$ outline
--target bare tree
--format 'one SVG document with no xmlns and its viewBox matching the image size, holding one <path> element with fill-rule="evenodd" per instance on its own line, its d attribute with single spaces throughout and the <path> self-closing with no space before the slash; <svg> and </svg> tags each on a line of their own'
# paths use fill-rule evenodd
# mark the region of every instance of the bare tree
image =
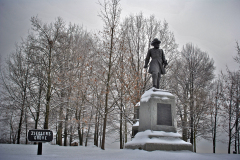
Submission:
<svg viewBox="0 0 240 160">
<path fill-rule="evenodd" d="M 238 132 L 239 128 L 238 122 L 239 114 L 239 102 L 238 104 L 239 98 L 238 92 L 239 88 L 239 82 L 238 84 L 239 73 L 235 72 L 232 72 L 228 70 L 226 75 L 222 74 L 222 76 L 225 82 L 223 86 L 224 89 L 221 98 L 221 104 L 223 107 L 223 112 L 222 117 L 224 122 L 228 122 L 227 123 L 223 123 L 223 128 L 226 133 L 227 131 L 228 137 L 228 151 L 229 155 L 231 151 L 231 145 L 232 147 L 234 140 L 235 142 L 235 149 L 236 153 L 238 153 L 238 149 L 237 147 L 239 144 Z"/>
<path fill-rule="evenodd" d="M 58 18 L 55 22 L 55 23 L 46 24 L 42 23 L 40 19 L 37 17 L 32 17 L 31 20 L 32 26 L 32 30 L 35 32 L 33 33 L 37 36 L 32 36 L 32 40 L 33 42 L 31 48 L 37 51 L 37 53 L 41 55 L 40 57 L 39 55 L 40 61 L 44 67 L 43 68 L 46 75 L 46 83 L 45 81 L 46 87 L 46 103 L 45 108 L 46 108 L 45 112 L 45 116 L 44 129 L 48 129 L 49 117 L 50 104 L 52 91 L 52 84 L 54 68 L 53 64 L 54 58 L 56 54 L 56 49 L 60 44 L 60 40 L 63 36 L 62 32 L 64 28 L 64 23 L 62 19 Z"/>
<path fill-rule="evenodd" d="M 197 127 L 200 127 L 199 122 L 203 121 L 203 116 L 206 110 L 204 107 L 204 100 L 207 100 L 207 94 L 210 83 L 214 77 L 214 73 L 213 72 L 215 68 L 213 60 L 209 58 L 207 53 L 203 52 L 197 47 L 196 47 L 191 44 L 187 44 L 182 48 L 181 57 L 175 62 L 173 70 L 174 70 L 173 77 L 174 75 L 174 80 L 171 86 L 174 90 L 174 94 L 176 94 L 179 100 L 177 106 L 178 112 L 180 116 L 181 120 L 183 137 L 184 141 L 188 139 L 188 128 L 190 128 L 190 141 L 194 146 L 194 151 L 196 151 L 196 141 L 197 131 L 200 129 Z"/>
<path fill-rule="evenodd" d="M 100 3 L 98 4 L 102 7 L 101 14 L 99 15 L 102 19 L 104 23 L 103 40 L 103 47 L 104 52 L 102 56 L 103 58 L 103 62 L 107 66 L 102 66 L 105 71 L 103 73 L 106 78 L 104 81 L 106 89 L 105 91 L 104 114 L 103 127 L 102 144 L 101 148 L 105 150 L 105 142 L 106 130 L 108 114 L 111 110 L 111 109 L 114 105 L 114 103 L 110 104 L 109 102 L 109 98 L 111 90 L 111 81 L 113 74 L 113 67 L 116 53 L 116 49 L 115 47 L 117 43 L 117 28 L 119 23 L 119 19 L 121 11 L 119 2 L 121 1 L 119 0 L 114 0 L 110 1 L 104 1 L 104 3 Z"/>
<path fill-rule="evenodd" d="M 223 91 L 223 79 L 222 81 L 221 77 L 217 77 L 219 78 L 213 83 L 213 88 L 211 92 L 210 90 L 210 94 L 209 96 L 212 101 L 209 106 L 210 110 L 209 111 L 211 116 L 210 119 L 211 124 L 209 126 L 210 132 L 211 130 L 211 138 L 213 145 L 213 153 L 217 152 L 216 151 L 217 132 L 219 129 L 216 128 L 219 126 L 219 113 L 221 108 L 220 102 Z M 208 137 L 207 138 L 208 140 Z"/>
<path fill-rule="evenodd" d="M 29 72 L 30 68 L 29 63 L 26 58 L 27 56 L 24 51 L 28 49 L 27 48 L 25 44 L 21 42 L 21 45 L 16 45 L 16 52 L 13 54 L 11 56 L 7 62 L 8 69 L 6 74 L 5 75 L 2 80 L 4 84 L 4 89 L 6 92 L 9 100 L 11 100 L 16 105 L 10 105 L 21 112 L 20 113 L 19 119 L 20 118 L 18 125 L 17 140 L 17 144 L 20 144 L 20 140 L 22 131 L 22 129 L 24 114 L 26 111 L 28 92 L 28 87 L 30 84 Z"/>
</svg>

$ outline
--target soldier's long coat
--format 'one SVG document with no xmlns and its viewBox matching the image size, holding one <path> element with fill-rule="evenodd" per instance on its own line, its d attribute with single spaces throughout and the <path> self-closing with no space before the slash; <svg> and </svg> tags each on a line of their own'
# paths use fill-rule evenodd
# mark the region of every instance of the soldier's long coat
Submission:
<svg viewBox="0 0 240 160">
<path fill-rule="evenodd" d="M 154 72 L 158 72 L 162 74 L 166 74 L 165 68 L 163 66 L 163 62 L 167 61 L 165 60 L 165 56 L 163 50 L 161 49 L 151 48 L 153 49 L 149 49 L 145 60 L 145 66 L 147 66 L 149 62 L 151 56 L 152 59 L 150 63 L 149 71 L 148 72 L 152 74 Z"/>
</svg>

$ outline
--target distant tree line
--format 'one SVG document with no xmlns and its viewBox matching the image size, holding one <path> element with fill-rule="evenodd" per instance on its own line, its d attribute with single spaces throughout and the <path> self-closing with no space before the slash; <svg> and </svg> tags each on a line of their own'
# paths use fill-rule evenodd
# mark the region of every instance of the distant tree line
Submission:
<svg viewBox="0 0 240 160">
<path fill-rule="evenodd" d="M 27 133 L 29 129 L 51 129 L 56 133 L 55 142 L 59 145 L 69 146 L 74 141 L 86 146 L 90 143 L 105 149 L 106 136 L 115 138 L 120 144 L 120 149 L 124 148 L 124 145 L 131 136 L 131 127 L 134 121 L 134 107 L 140 100 L 142 93 L 151 87 L 150 75 L 144 72 L 144 60 L 153 38 L 159 38 L 166 57 L 168 61 L 167 72 L 161 79 L 161 88 L 168 90 L 176 96 L 179 132 L 181 132 L 183 140 L 192 142 L 195 153 L 197 138 L 204 138 L 212 141 L 214 154 L 219 131 L 225 131 L 228 135 L 228 154 L 232 145 L 239 154 L 239 70 L 232 72 L 227 69 L 227 74 L 214 75 L 214 62 L 207 53 L 190 43 L 186 44 L 180 52 L 173 33 L 169 29 L 167 22 L 158 20 L 154 16 L 144 17 L 143 13 L 128 16 L 124 19 L 120 19 L 121 10 L 120 5 L 120 0 L 112 0 L 99 3 L 101 10 L 99 15 L 104 23 L 103 30 L 96 33 L 89 32 L 78 25 L 72 24 L 66 25 L 62 18 L 57 18 L 53 23 L 45 23 L 37 16 L 31 18 L 31 30 L 27 37 L 15 46 L 15 50 L 6 62 L 5 67 L 1 67 L 1 101 L 0 108 L 1 142 L 17 144 L 23 143 L 28 144 Z M 237 56 L 233 59 L 240 64 L 240 50 L 237 42 Z"/>
</svg>

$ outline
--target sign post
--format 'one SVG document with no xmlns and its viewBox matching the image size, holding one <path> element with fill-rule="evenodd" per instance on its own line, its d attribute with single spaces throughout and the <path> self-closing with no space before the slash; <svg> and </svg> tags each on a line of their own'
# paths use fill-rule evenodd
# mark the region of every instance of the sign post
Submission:
<svg viewBox="0 0 240 160">
<path fill-rule="evenodd" d="M 53 140 L 53 132 L 51 130 L 41 129 L 32 129 L 34 130 L 29 130 L 28 135 L 28 139 L 29 141 L 38 142 L 38 148 L 37 155 L 42 155 L 42 142 L 49 142 Z"/>
<path fill-rule="evenodd" d="M 42 155 L 42 142 L 38 142 L 38 146 L 37 155 Z"/>
</svg>

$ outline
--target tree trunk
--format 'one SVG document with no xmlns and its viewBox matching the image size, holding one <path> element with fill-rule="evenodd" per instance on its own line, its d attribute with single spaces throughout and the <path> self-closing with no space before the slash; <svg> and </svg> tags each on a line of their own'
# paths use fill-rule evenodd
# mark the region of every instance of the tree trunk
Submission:
<svg viewBox="0 0 240 160">
<path fill-rule="evenodd" d="M 113 45 L 113 39 L 114 29 L 112 26 L 111 31 L 111 39 L 110 50 L 109 57 L 108 66 L 108 70 L 107 83 L 105 97 L 105 102 L 104 117 L 103 128 L 102 143 L 101 149 L 105 150 L 105 142 L 106 128 L 107 122 L 108 106 L 108 99 L 110 88 L 111 71 L 112 65 L 112 61 Z"/>
<path fill-rule="evenodd" d="M 61 146 L 62 146 L 62 123 L 60 120 L 58 128 L 58 132 L 57 134 L 58 136 L 57 135 L 58 139 L 58 145 Z"/>
<path fill-rule="evenodd" d="M 232 87 L 231 85 L 230 98 L 229 113 L 229 130 L 228 137 L 229 135 L 228 149 L 228 153 L 229 155 L 231 151 L 231 147 L 232 135 L 231 123 L 232 119 L 231 120 L 232 116 L 231 118 L 232 114 L 232 111 L 231 113 L 232 109 L 232 95 L 233 97 L 232 92 Z"/>
<path fill-rule="evenodd" d="M 79 141 L 79 145 L 82 146 L 83 144 L 83 140 L 81 132 L 80 121 L 78 124 L 78 131 Z"/>
<path fill-rule="evenodd" d="M 65 121 L 64 134 L 64 146 L 67 146 L 67 134 L 68 120 L 68 112 L 69 112 L 67 108 L 66 111 L 66 116 Z"/>
<path fill-rule="evenodd" d="M 193 107 L 194 103 L 193 98 L 193 73 L 191 73 L 190 80 L 191 78 L 190 83 L 190 124 L 191 132 L 190 143 L 193 144 L 193 138 L 194 140 L 193 135 L 194 137 L 193 132 L 193 120 L 194 122 L 193 115 Z"/>
<path fill-rule="evenodd" d="M 184 105 L 183 121 L 183 131 L 182 136 L 183 140 L 187 142 L 188 138 L 188 134 L 187 123 L 187 105 Z"/>
<path fill-rule="evenodd" d="M 40 79 L 40 83 L 39 86 L 40 84 L 39 88 L 38 99 L 37 110 L 35 122 L 35 129 L 37 129 L 39 119 L 40 113 L 41 102 L 42 88 L 42 82 Z"/>
<path fill-rule="evenodd" d="M 216 99 L 215 104 L 216 102 L 215 109 L 214 120 L 213 135 L 213 153 L 215 153 L 216 147 L 216 134 L 217 120 L 218 106 L 218 101 L 219 87 L 219 83 L 217 83 L 217 90 Z"/>
<path fill-rule="evenodd" d="M 196 130 L 194 126 L 194 151 L 196 154 Z"/>
<path fill-rule="evenodd" d="M 70 135 L 69 146 L 71 146 L 72 140 L 72 136 L 73 138 L 72 133 L 72 125 L 71 123 L 70 130 Z"/>
<path fill-rule="evenodd" d="M 94 145 L 98 147 L 98 134 L 99 126 L 99 122 L 98 113 L 96 113 L 95 120 L 95 125 L 94 138 Z"/>
<path fill-rule="evenodd" d="M 87 146 L 88 139 L 91 127 L 91 125 L 93 114 L 93 106 L 92 106 L 90 118 L 88 125 L 88 129 L 86 137 L 85 146 Z"/>
<path fill-rule="evenodd" d="M 28 138 L 27 133 L 28 129 L 27 120 L 26 110 L 25 113 L 25 128 L 26 126 L 25 131 L 25 144 L 28 144 Z"/>
<path fill-rule="evenodd" d="M 228 154 L 230 154 L 231 150 L 231 139 L 232 141 L 231 136 L 231 126 L 229 126 L 229 135 L 228 148 Z M 230 125 L 230 124 L 229 123 L 229 125 Z"/>
<path fill-rule="evenodd" d="M 10 137 L 9 142 L 11 145 L 12 137 L 12 116 L 11 114 L 10 121 L 10 136 L 9 139 Z"/>
<path fill-rule="evenodd" d="M 51 49 L 52 49 L 50 45 L 49 55 L 48 59 L 49 61 L 47 73 L 47 87 L 46 102 L 46 109 L 45 116 L 44 129 L 48 129 L 49 112 L 50 105 L 51 95 L 51 57 L 52 59 L 51 54 Z"/>
<path fill-rule="evenodd" d="M 214 129 L 213 142 L 213 153 L 215 153 L 216 145 L 216 134 L 217 120 L 217 116 L 218 108 L 217 110 L 218 106 L 216 106 L 215 110 L 214 123 Z M 217 105 L 217 104 L 216 103 L 216 105 Z"/>
<path fill-rule="evenodd" d="M 214 129 L 213 133 L 214 131 L 213 136 L 213 153 L 215 153 L 216 145 L 216 122 L 217 116 L 215 115 Z"/>
<path fill-rule="evenodd" d="M 57 146 L 58 142 L 58 126 L 57 119 L 59 118 L 56 118 L 56 139 L 55 143 Z"/>
<path fill-rule="evenodd" d="M 127 119 L 125 117 L 125 143 L 127 143 Z"/>
<path fill-rule="evenodd" d="M 13 144 L 17 143 L 16 142 L 16 135 L 13 135 Z"/>
<path fill-rule="evenodd" d="M 83 110 L 80 110 L 78 114 L 78 115 L 77 117 L 76 115 L 78 122 L 78 131 L 79 141 L 79 145 L 82 146 L 83 144 L 83 139 L 82 128 L 84 127 L 81 127 L 80 119 L 81 115 L 81 111 Z M 77 113 L 75 114 L 77 115 Z"/>
<path fill-rule="evenodd" d="M 96 116 L 96 120 L 95 129 L 95 138 L 94 145 L 96 145 L 98 147 L 99 140 L 98 142 L 99 136 L 99 128 L 100 118 L 100 114 L 98 110 L 97 114 L 98 113 Z M 101 104 L 100 107 L 101 109 Z"/>
<path fill-rule="evenodd" d="M 107 114 L 108 110 L 106 106 L 105 108 L 105 112 L 103 113 L 105 113 L 104 117 L 103 128 L 102 140 L 101 149 L 105 150 L 105 139 L 106 131 L 106 127 L 107 123 L 106 125 L 107 121 Z"/>
<path fill-rule="evenodd" d="M 18 129 L 17 144 L 21 144 L 20 143 L 21 130 L 23 117 L 24 112 L 24 108 L 26 99 L 26 87 L 25 87 L 23 91 L 24 92 L 23 95 L 23 102 L 21 107 L 21 111 L 19 124 Z M 25 83 L 27 81 L 25 78 Z M 28 74 L 28 69 L 27 72 Z M 24 85 L 26 86 L 26 84 Z"/>
<path fill-rule="evenodd" d="M 63 123 L 62 125 L 63 121 L 62 123 L 63 117 L 63 112 L 62 114 L 63 110 L 62 106 L 60 106 L 59 117 L 59 122 L 57 136 L 58 134 L 57 138 L 58 136 L 58 145 L 61 146 L 62 146 L 62 133 Z"/>
<path fill-rule="evenodd" d="M 235 150 L 237 154 L 240 154 L 239 149 L 239 113 L 240 115 L 239 110 L 239 75 L 237 75 L 236 79 L 237 77 L 236 87 L 237 85 L 236 100 L 236 115 L 235 128 L 236 132 L 235 136 L 236 144 L 235 143 L 236 147 Z"/>
<path fill-rule="evenodd" d="M 22 104 L 22 108 L 21 111 L 19 124 L 18 129 L 17 143 L 18 144 L 20 144 L 20 140 L 21 130 L 22 125 L 23 113 L 23 108 L 24 108 Z"/>
<path fill-rule="evenodd" d="M 122 105 L 121 103 L 120 117 L 120 132 L 119 130 L 120 134 L 120 149 L 123 149 L 123 139 L 122 132 L 123 134 L 122 127 L 123 123 L 122 125 L 123 118 L 122 111 Z"/>
</svg>

